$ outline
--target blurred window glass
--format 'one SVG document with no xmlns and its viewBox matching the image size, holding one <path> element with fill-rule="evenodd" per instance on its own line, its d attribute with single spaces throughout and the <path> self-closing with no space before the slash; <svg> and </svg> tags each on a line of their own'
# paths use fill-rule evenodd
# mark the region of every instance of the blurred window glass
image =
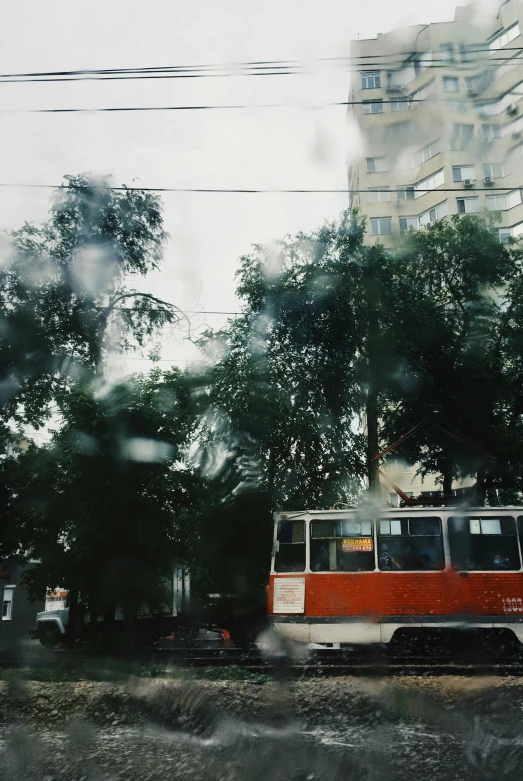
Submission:
<svg viewBox="0 0 523 781">
<path fill-rule="evenodd" d="M 452 564 L 456 569 L 468 571 L 481 570 L 491 571 L 502 570 L 519 570 L 521 565 L 514 517 L 509 516 L 489 517 L 477 516 L 454 516 L 449 519 L 449 540 Z"/>
<path fill-rule="evenodd" d="M 426 516 L 428 517 L 410 517 L 398 519 L 393 518 L 380 520 L 378 531 L 378 557 L 379 569 L 383 571 L 436 571 L 444 568 L 444 557 L 441 521 L 438 517 Z"/>
<path fill-rule="evenodd" d="M 278 523 L 277 538 L 277 543 L 275 555 L 275 563 L 274 568 L 276 572 L 302 572 L 305 568 L 305 555 L 306 551 L 305 536 L 305 521 L 281 521 Z"/>
<path fill-rule="evenodd" d="M 312 521 L 310 533 L 310 566 L 312 571 L 345 571 L 350 572 L 371 571 L 375 569 L 375 560 L 373 530 L 373 523 L 369 520 Z"/>
</svg>

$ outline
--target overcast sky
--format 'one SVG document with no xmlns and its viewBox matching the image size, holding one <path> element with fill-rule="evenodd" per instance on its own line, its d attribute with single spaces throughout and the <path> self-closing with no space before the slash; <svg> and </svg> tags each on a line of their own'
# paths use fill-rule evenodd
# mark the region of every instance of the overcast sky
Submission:
<svg viewBox="0 0 523 781">
<path fill-rule="evenodd" d="M 198 112 L 164 112 L 62 115 L 0 114 L 2 137 L 0 152 L 2 182 L 59 184 L 64 174 L 86 171 L 112 175 L 111 183 L 156 187 L 265 188 L 346 188 L 345 160 L 352 147 L 343 107 L 324 107 L 326 103 L 347 100 L 350 73 L 339 68 L 319 68 L 311 62 L 318 58 L 347 56 L 354 37 L 371 37 L 403 25 L 452 20 L 456 0 L 439 0 L 438 4 L 407 0 L 370 0 L 366 3 L 349 0 L 198 0 L 191 2 L 176 0 L 92 0 L 88 2 L 19 0 L 3 4 L 0 51 L 2 73 L 275 60 L 302 60 L 312 63 L 308 73 L 295 76 L 57 83 L 0 84 L 0 104 L 3 111 L 42 108 L 218 104 L 287 103 L 296 107 Z M 233 284 L 238 258 L 254 244 L 318 226 L 325 218 L 334 219 L 347 204 L 346 195 L 232 194 L 181 194 L 163 195 L 166 227 L 171 236 L 162 271 L 148 281 L 148 289 L 187 309 L 237 310 Z M 43 190 L 0 190 L 0 229 L 18 227 L 24 219 L 44 219 L 50 192 Z M 189 345 L 171 339 L 162 357 L 184 359 L 193 354 Z M 219 325 L 224 318 L 193 316 L 195 331 L 204 324 Z M 148 365 L 129 361 L 126 369 L 141 370 Z"/>
</svg>

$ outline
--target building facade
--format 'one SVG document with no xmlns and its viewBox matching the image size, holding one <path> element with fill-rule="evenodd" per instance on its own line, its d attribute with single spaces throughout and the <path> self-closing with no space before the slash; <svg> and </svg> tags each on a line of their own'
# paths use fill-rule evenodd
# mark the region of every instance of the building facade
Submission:
<svg viewBox="0 0 523 781">
<path fill-rule="evenodd" d="M 2 604 L 2 614 L 0 622 L 0 659 L 12 661 L 17 661 L 30 637 L 30 631 L 35 629 L 37 612 L 44 609 L 44 599 L 34 602 L 29 599 L 22 581 L 24 567 L 13 560 L 0 562 L 0 597 Z"/>
<path fill-rule="evenodd" d="M 367 241 L 393 247 L 402 233 L 430 228 L 434 222 L 449 215 L 469 213 L 494 214 L 500 240 L 523 235 L 523 40 L 523 0 L 508 0 L 489 18 L 482 17 L 479 23 L 474 6 L 457 7 L 454 22 L 415 26 L 353 42 L 351 50 L 352 76 L 348 112 L 359 129 L 363 150 L 360 158 L 350 160 L 348 173 L 350 206 L 367 218 Z"/>
</svg>

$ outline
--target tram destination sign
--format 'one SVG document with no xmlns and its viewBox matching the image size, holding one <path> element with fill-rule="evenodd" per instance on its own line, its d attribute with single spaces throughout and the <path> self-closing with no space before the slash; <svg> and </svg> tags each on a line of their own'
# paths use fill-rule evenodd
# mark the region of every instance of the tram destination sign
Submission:
<svg viewBox="0 0 523 781">
<path fill-rule="evenodd" d="M 373 539 L 370 537 L 360 538 L 342 538 L 342 552 L 373 552 Z"/>
<path fill-rule="evenodd" d="M 305 578 L 286 577 L 284 578 L 274 578 L 274 585 L 273 613 L 296 614 L 304 612 L 305 602 Z"/>
</svg>

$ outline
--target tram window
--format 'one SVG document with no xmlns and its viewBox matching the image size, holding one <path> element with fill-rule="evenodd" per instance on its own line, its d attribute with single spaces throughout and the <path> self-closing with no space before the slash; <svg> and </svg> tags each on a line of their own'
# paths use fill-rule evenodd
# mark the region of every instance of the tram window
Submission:
<svg viewBox="0 0 523 781">
<path fill-rule="evenodd" d="M 373 526 L 371 521 L 347 520 L 340 521 L 312 521 L 310 525 L 310 566 L 313 571 L 345 571 L 349 572 L 366 571 L 371 571 L 375 569 Z"/>
<path fill-rule="evenodd" d="M 277 539 L 277 543 L 275 557 L 275 572 L 302 572 L 305 568 L 305 521 L 283 521 L 278 524 Z"/>
<path fill-rule="evenodd" d="M 449 540 L 452 565 L 459 570 L 470 571 L 481 570 L 479 571 L 520 570 L 520 558 L 517 541 L 515 521 L 512 517 L 506 516 L 483 518 L 475 516 L 454 516 L 449 519 Z"/>
<path fill-rule="evenodd" d="M 398 519 L 384 519 L 379 521 L 378 550 L 378 563 L 380 570 L 387 571 L 403 570 L 408 571 L 431 571 L 444 569 L 444 556 L 441 523 L 440 519 L 436 517 L 415 517 Z"/>
</svg>

